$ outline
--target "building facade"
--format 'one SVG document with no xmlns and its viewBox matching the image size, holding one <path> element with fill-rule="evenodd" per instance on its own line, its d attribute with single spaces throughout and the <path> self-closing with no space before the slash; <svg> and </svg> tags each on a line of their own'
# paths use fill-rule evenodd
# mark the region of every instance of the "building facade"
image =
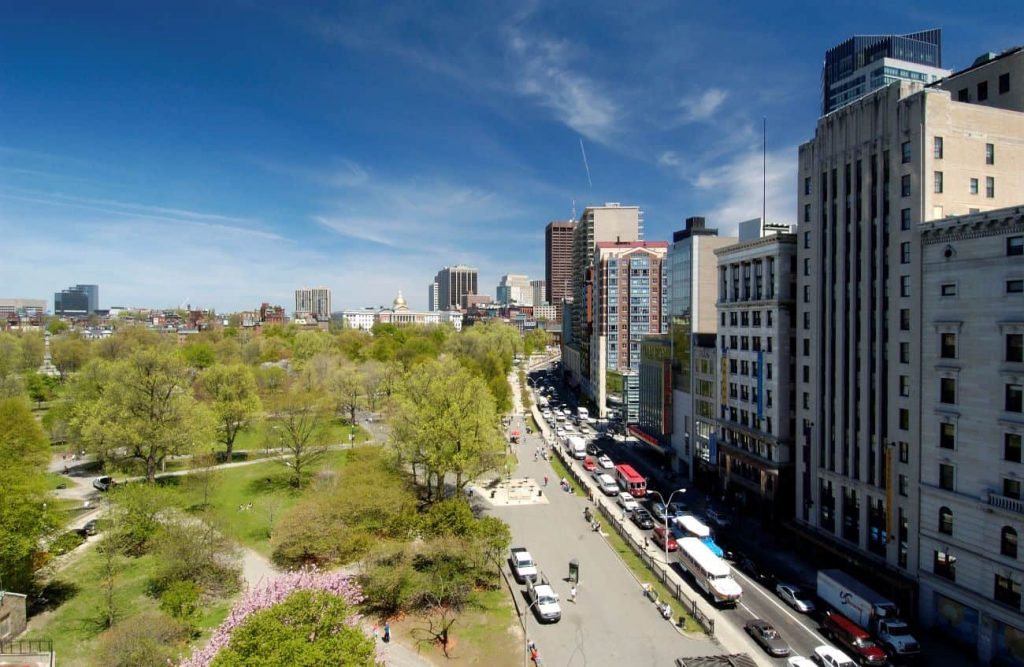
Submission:
<svg viewBox="0 0 1024 667">
<path fill-rule="evenodd" d="M 921 304 L 921 382 L 909 390 L 920 395 L 920 543 L 919 547 L 920 609 L 921 619 L 975 651 L 981 664 L 1000 659 L 1000 664 L 1017 665 L 1024 663 L 1024 621 L 1021 604 L 1024 569 L 1019 541 L 1024 532 L 1024 469 L 1021 444 L 1024 437 L 1024 206 L 927 222 L 920 226 L 920 280 L 912 280 L 915 299 Z M 901 460 L 912 458 L 912 451 L 901 443 L 896 454 Z"/>
<path fill-rule="evenodd" d="M 439 302 L 439 287 L 436 280 L 428 284 L 427 309 L 429 311 L 433 311 L 438 310 Z"/>
<path fill-rule="evenodd" d="M 501 278 L 496 290 L 496 303 L 506 305 L 514 304 L 524 306 L 530 306 L 534 305 L 533 298 L 533 291 L 528 276 L 519 274 L 506 274 Z"/>
<path fill-rule="evenodd" d="M 595 401 L 599 417 L 607 415 L 607 376 L 610 371 L 622 377 L 626 423 L 637 424 L 639 417 L 639 386 L 640 344 L 649 335 L 667 332 L 668 278 L 665 263 L 668 244 L 664 242 L 634 242 L 598 241 L 594 252 L 593 307 L 594 317 L 590 349 L 591 398 Z"/>
<path fill-rule="evenodd" d="M 668 334 L 654 334 L 642 339 L 640 343 L 640 365 L 638 375 L 639 396 L 638 403 L 638 436 L 659 451 L 666 453 L 671 452 L 671 437 L 673 424 L 672 399 L 672 342 Z"/>
<path fill-rule="evenodd" d="M 766 231 L 763 236 L 759 219 L 754 230 L 741 230 L 739 243 L 718 250 L 718 332 L 722 396 L 718 418 L 718 472 L 724 492 L 742 506 L 757 508 L 764 519 L 779 520 L 792 516 L 794 447 L 792 343 L 795 308 L 796 234 Z"/>
<path fill-rule="evenodd" d="M 695 405 L 694 364 L 693 349 L 696 339 L 701 333 L 716 334 L 717 328 L 716 299 L 717 264 L 714 251 L 736 242 L 736 237 L 719 237 L 717 229 L 707 227 L 703 217 L 695 216 L 686 219 L 683 229 L 674 232 L 667 259 L 669 267 L 669 323 L 672 340 L 673 393 L 672 402 L 675 420 L 671 441 L 673 453 L 672 469 L 689 476 L 694 470 L 693 446 Z"/>
<path fill-rule="evenodd" d="M 302 317 L 315 319 L 319 321 L 329 321 L 331 316 L 331 289 L 322 286 L 314 288 L 300 288 L 295 291 L 295 310 L 296 318 Z"/>
<path fill-rule="evenodd" d="M 350 328 L 371 331 L 375 324 L 389 324 L 397 326 L 449 324 L 457 331 L 461 331 L 464 317 L 460 311 L 437 311 L 419 312 L 410 310 L 406 301 L 400 291 L 394 300 L 391 309 L 384 308 L 378 309 L 368 308 L 343 311 L 342 316 L 344 326 Z"/>
<path fill-rule="evenodd" d="M 582 213 L 574 229 L 572 247 L 572 292 L 567 298 L 570 302 L 571 323 L 571 344 L 575 346 L 579 357 L 580 374 L 567 374 L 568 383 L 592 397 L 606 389 L 594 387 L 591 371 L 595 367 L 592 362 L 590 348 L 593 331 L 594 267 L 597 244 L 601 242 L 632 242 L 641 241 L 643 237 L 642 215 L 638 206 L 623 206 L 617 203 L 607 203 L 602 206 L 587 207 Z"/>
<path fill-rule="evenodd" d="M 572 254 L 574 230 L 576 226 L 576 221 L 552 221 L 545 228 L 545 301 L 553 305 L 560 305 L 564 299 L 572 297 Z"/>
<path fill-rule="evenodd" d="M 22 317 L 37 317 L 45 314 L 47 302 L 43 299 L 0 298 L 0 319 L 8 315 L 16 315 Z"/>
<path fill-rule="evenodd" d="M 540 306 L 551 305 L 547 298 L 547 284 L 546 280 L 530 280 L 530 286 L 532 297 L 532 305 L 536 307 Z"/>
<path fill-rule="evenodd" d="M 99 308 L 98 296 L 99 292 L 98 285 L 85 285 L 79 284 L 54 294 L 54 314 L 63 317 L 84 317 L 96 312 Z"/>
<path fill-rule="evenodd" d="M 461 308 L 465 295 L 479 295 L 478 282 L 478 269 L 463 265 L 445 266 L 438 272 L 434 281 L 438 287 L 438 294 L 436 310 L 449 310 Z"/>
<path fill-rule="evenodd" d="M 926 87 L 916 82 L 896 82 L 820 118 L 813 139 L 800 147 L 798 181 L 797 427 L 800 441 L 797 451 L 796 521 L 814 545 L 845 557 L 852 571 L 890 590 L 904 609 L 917 609 L 915 580 L 921 556 L 918 551 L 921 424 L 920 400 L 922 323 L 914 276 L 921 263 L 915 235 L 920 223 L 1018 204 L 1024 199 L 1024 116 L 1019 89 L 1023 87 L 1024 55 L 1018 48 Z"/>
<path fill-rule="evenodd" d="M 900 80 L 915 81 L 928 84 L 949 75 L 951 71 L 942 69 L 941 29 L 933 29 L 905 35 L 860 35 L 849 38 L 826 52 L 822 75 L 822 116 L 827 114 L 873 91 Z"/>
</svg>

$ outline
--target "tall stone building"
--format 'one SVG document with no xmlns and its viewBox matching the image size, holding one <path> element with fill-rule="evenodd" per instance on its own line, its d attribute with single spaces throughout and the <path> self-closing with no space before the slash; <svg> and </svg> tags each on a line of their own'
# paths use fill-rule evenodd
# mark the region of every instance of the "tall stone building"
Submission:
<svg viewBox="0 0 1024 667">
<path fill-rule="evenodd" d="M 559 307 L 564 299 L 571 298 L 572 282 L 572 252 L 573 236 L 576 225 L 576 221 L 552 221 L 545 227 L 545 302 Z"/>
</svg>

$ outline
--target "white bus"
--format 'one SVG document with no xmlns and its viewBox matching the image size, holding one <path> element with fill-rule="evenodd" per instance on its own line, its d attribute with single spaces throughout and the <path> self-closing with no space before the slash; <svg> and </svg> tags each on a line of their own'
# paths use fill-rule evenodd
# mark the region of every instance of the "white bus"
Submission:
<svg viewBox="0 0 1024 667">
<path fill-rule="evenodd" d="M 584 423 L 588 421 L 589 415 L 587 408 L 580 406 L 582 407 L 578 407 L 578 417 L 581 423 Z"/>
<path fill-rule="evenodd" d="M 721 559 L 715 556 L 711 551 L 700 539 L 693 537 L 686 537 L 678 540 L 680 563 L 692 576 L 696 585 L 718 605 L 736 605 L 742 594 L 742 589 L 732 576 L 729 566 Z"/>
</svg>

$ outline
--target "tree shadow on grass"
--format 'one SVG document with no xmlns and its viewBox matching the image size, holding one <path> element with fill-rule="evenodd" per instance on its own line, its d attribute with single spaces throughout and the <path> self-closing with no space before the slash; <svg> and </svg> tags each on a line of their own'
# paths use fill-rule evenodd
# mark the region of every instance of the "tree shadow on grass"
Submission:
<svg viewBox="0 0 1024 667">
<path fill-rule="evenodd" d="M 246 486 L 246 493 L 250 496 L 256 496 L 279 492 L 293 493 L 299 491 L 291 483 L 292 477 L 290 473 L 284 472 L 279 472 L 257 478 L 250 481 Z"/>
<path fill-rule="evenodd" d="M 56 609 L 79 593 L 80 587 L 73 582 L 63 579 L 52 579 L 32 598 L 27 610 L 29 616 L 34 616 L 44 612 Z"/>
</svg>

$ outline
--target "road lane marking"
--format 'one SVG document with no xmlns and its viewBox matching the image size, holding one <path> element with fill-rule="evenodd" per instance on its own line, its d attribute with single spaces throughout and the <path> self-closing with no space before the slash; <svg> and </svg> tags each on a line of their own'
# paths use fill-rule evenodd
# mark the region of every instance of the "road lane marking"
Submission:
<svg viewBox="0 0 1024 667">
<path fill-rule="evenodd" d="M 749 584 L 748 590 L 754 590 L 763 595 L 767 601 L 774 605 L 793 621 L 813 637 L 816 642 L 825 642 L 824 638 L 808 626 L 798 617 L 793 614 L 787 606 L 776 600 L 774 596 L 765 591 L 737 568 L 733 568 L 734 574 L 738 575 Z"/>
</svg>

